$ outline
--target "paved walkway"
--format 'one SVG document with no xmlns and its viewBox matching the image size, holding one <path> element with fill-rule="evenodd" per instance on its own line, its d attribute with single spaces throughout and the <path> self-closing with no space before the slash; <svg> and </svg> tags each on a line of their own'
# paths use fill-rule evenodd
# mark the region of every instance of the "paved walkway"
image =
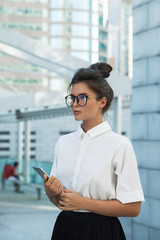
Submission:
<svg viewBox="0 0 160 240">
<path fill-rule="evenodd" d="M 50 240 L 54 223 L 57 216 L 59 212 L 57 208 L 52 205 L 49 201 L 46 195 L 42 193 L 42 199 L 37 201 L 37 195 L 36 190 L 28 188 L 30 186 L 21 186 L 25 193 L 15 193 L 13 190 L 13 186 L 7 186 L 5 190 L 0 190 L 0 240 L 32 240 L 30 239 L 39 240 Z"/>
</svg>

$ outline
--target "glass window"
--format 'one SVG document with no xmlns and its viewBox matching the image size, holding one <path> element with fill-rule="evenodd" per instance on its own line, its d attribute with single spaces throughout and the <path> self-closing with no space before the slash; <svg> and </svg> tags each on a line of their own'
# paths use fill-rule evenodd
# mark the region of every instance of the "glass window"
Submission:
<svg viewBox="0 0 160 240">
<path fill-rule="evenodd" d="M 77 57 L 85 61 L 89 61 L 90 60 L 90 56 L 89 52 L 79 52 L 73 51 L 71 54 L 72 56 Z"/>
<path fill-rule="evenodd" d="M 107 31 L 100 30 L 99 33 L 99 38 L 103 40 L 107 39 Z"/>
<path fill-rule="evenodd" d="M 63 0 L 59 0 L 57 1 L 51 1 L 51 8 L 63 8 Z"/>
<path fill-rule="evenodd" d="M 90 50 L 98 52 L 99 48 L 99 43 L 98 38 L 97 40 L 93 40 L 92 43 L 92 49 Z"/>
<path fill-rule="evenodd" d="M 98 61 L 99 59 L 99 54 L 97 53 L 92 53 L 91 58 L 91 62 L 94 63 Z"/>
<path fill-rule="evenodd" d="M 47 17 L 48 15 L 48 10 L 44 9 L 27 9 L 19 8 L 9 7 L 11 8 L 7 7 L 0 7 L 0 14 L 8 15 L 21 16 L 28 16 Z"/>
<path fill-rule="evenodd" d="M 63 45 L 63 39 L 61 38 L 51 38 L 51 44 L 53 47 L 54 48 L 58 50 L 61 50 Z"/>
<path fill-rule="evenodd" d="M 72 21 L 76 23 L 77 22 L 84 23 L 88 23 L 86 24 L 90 23 L 90 20 L 88 12 L 77 11 L 73 11 L 72 14 Z"/>
<path fill-rule="evenodd" d="M 89 43 L 88 39 L 79 39 L 81 38 L 77 39 L 73 39 L 73 37 L 71 41 L 72 45 L 72 49 L 75 50 L 80 50 L 89 51 Z"/>
<path fill-rule="evenodd" d="M 63 11 L 62 11 L 56 10 L 58 11 L 51 11 L 51 23 L 52 21 L 55 22 L 63 22 L 64 20 L 64 18 Z"/>
<path fill-rule="evenodd" d="M 99 36 L 99 28 L 97 27 L 92 27 L 92 36 L 93 38 L 97 38 L 98 40 Z"/>
<path fill-rule="evenodd" d="M 74 0 L 73 3 L 73 8 L 77 9 L 81 9 L 88 10 L 90 9 L 89 2 L 89 1 L 84 0 L 78 1 L 80 0 Z"/>
<path fill-rule="evenodd" d="M 72 27 L 72 35 L 75 36 L 89 37 L 90 33 L 90 29 L 91 27 L 84 25 L 79 25 L 73 24 Z"/>
<path fill-rule="evenodd" d="M 99 17 L 98 13 L 92 13 L 92 24 L 98 26 L 99 24 Z"/>
<path fill-rule="evenodd" d="M 62 26 L 64 25 L 58 24 L 57 25 L 55 24 L 53 25 L 51 25 L 51 36 L 63 35 L 63 31 Z"/>
<path fill-rule="evenodd" d="M 48 0 L 18 0 L 20 2 L 26 2 L 24 3 L 28 2 L 31 3 L 29 2 L 34 3 L 48 3 Z M 17 0 L 5 0 L 5 1 L 10 2 L 17 2 Z"/>
<path fill-rule="evenodd" d="M 49 26 L 45 23 L 35 23 L 29 22 L 31 23 L 21 22 L 0 22 L 0 26 L 7 28 L 13 29 L 28 30 L 33 30 L 40 31 L 44 30 L 42 31 L 47 31 L 48 27 Z"/>
<path fill-rule="evenodd" d="M 99 56 L 99 61 L 103 62 L 107 62 L 107 58 L 103 56 Z"/>
<path fill-rule="evenodd" d="M 107 50 L 106 44 L 102 43 L 99 43 L 99 50 L 102 51 L 106 52 Z"/>
</svg>

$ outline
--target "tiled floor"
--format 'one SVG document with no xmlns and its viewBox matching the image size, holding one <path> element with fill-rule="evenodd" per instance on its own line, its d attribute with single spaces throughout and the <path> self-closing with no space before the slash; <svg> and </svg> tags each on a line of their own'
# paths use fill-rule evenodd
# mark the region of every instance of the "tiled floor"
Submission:
<svg viewBox="0 0 160 240">
<path fill-rule="evenodd" d="M 23 186 L 24 193 L 19 194 L 14 192 L 12 186 L 11 186 L 5 190 L 0 190 L 0 240 L 32 240 L 30 239 L 39 240 L 50 240 L 52 232 L 53 227 L 57 216 L 59 212 L 58 209 L 53 206 L 49 201 L 45 195 L 43 195 L 41 200 L 37 200 L 36 191 L 31 190 L 27 187 Z"/>
</svg>

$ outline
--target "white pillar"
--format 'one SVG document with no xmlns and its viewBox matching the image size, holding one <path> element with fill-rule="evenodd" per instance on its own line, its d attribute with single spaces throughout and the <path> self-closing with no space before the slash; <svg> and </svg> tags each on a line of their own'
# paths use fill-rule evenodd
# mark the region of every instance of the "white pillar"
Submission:
<svg viewBox="0 0 160 240">
<path fill-rule="evenodd" d="M 18 124 L 18 158 L 19 168 L 19 172 L 23 172 L 22 164 L 23 162 L 23 135 L 24 125 L 22 121 L 19 121 Z"/>
<path fill-rule="evenodd" d="M 25 123 L 25 154 L 24 165 L 24 169 L 25 183 L 29 183 L 30 181 L 30 121 L 26 120 Z"/>
<path fill-rule="evenodd" d="M 117 133 L 121 134 L 122 130 L 122 96 L 117 96 L 119 97 L 115 97 L 114 100 L 114 129 Z"/>
</svg>

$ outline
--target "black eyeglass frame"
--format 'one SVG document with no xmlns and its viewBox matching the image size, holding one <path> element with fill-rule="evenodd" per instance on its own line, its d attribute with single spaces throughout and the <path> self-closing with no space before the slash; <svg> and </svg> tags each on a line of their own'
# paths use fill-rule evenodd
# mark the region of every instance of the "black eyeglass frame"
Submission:
<svg viewBox="0 0 160 240">
<path fill-rule="evenodd" d="M 83 93 L 81 94 L 80 94 L 77 96 L 76 96 L 72 94 L 67 95 L 65 98 L 66 105 L 69 107 L 72 107 L 75 101 L 75 98 L 77 100 L 77 104 L 82 107 L 84 107 L 87 103 L 88 98 L 96 98 L 98 100 L 102 99 L 102 97 L 91 97 Z M 79 97 L 80 96 L 85 96 L 86 97 L 86 101 L 84 105 L 80 105 L 79 102 L 78 96 Z M 72 105 L 68 105 L 67 103 L 67 99 L 70 95 L 71 96 L 73 97 L 73 101 Z"/>
<path fill-rule="evenodd" d="M 75 101 L 76 98 L 76 100 L 78 105 L 82 107 L 84 107 L 87 103 L 88 98 L 89 96 L 85 94 L 80 94 L 77 96 L 75 96 L 71 94 L 70 94 L 66 96 L 65 99 L 66 104 L 68 107 L 72 107 Z M 79 102 L 79 98 L 78 97 L 80 96 L 84 96 L 86 98 L 85 103 L 86 104 L 80 105 Z M 72 105 L 68 105 L 67 103 L 67 99 L 69 96 L 74 98 L 73 99 Z"/>
</svg>

